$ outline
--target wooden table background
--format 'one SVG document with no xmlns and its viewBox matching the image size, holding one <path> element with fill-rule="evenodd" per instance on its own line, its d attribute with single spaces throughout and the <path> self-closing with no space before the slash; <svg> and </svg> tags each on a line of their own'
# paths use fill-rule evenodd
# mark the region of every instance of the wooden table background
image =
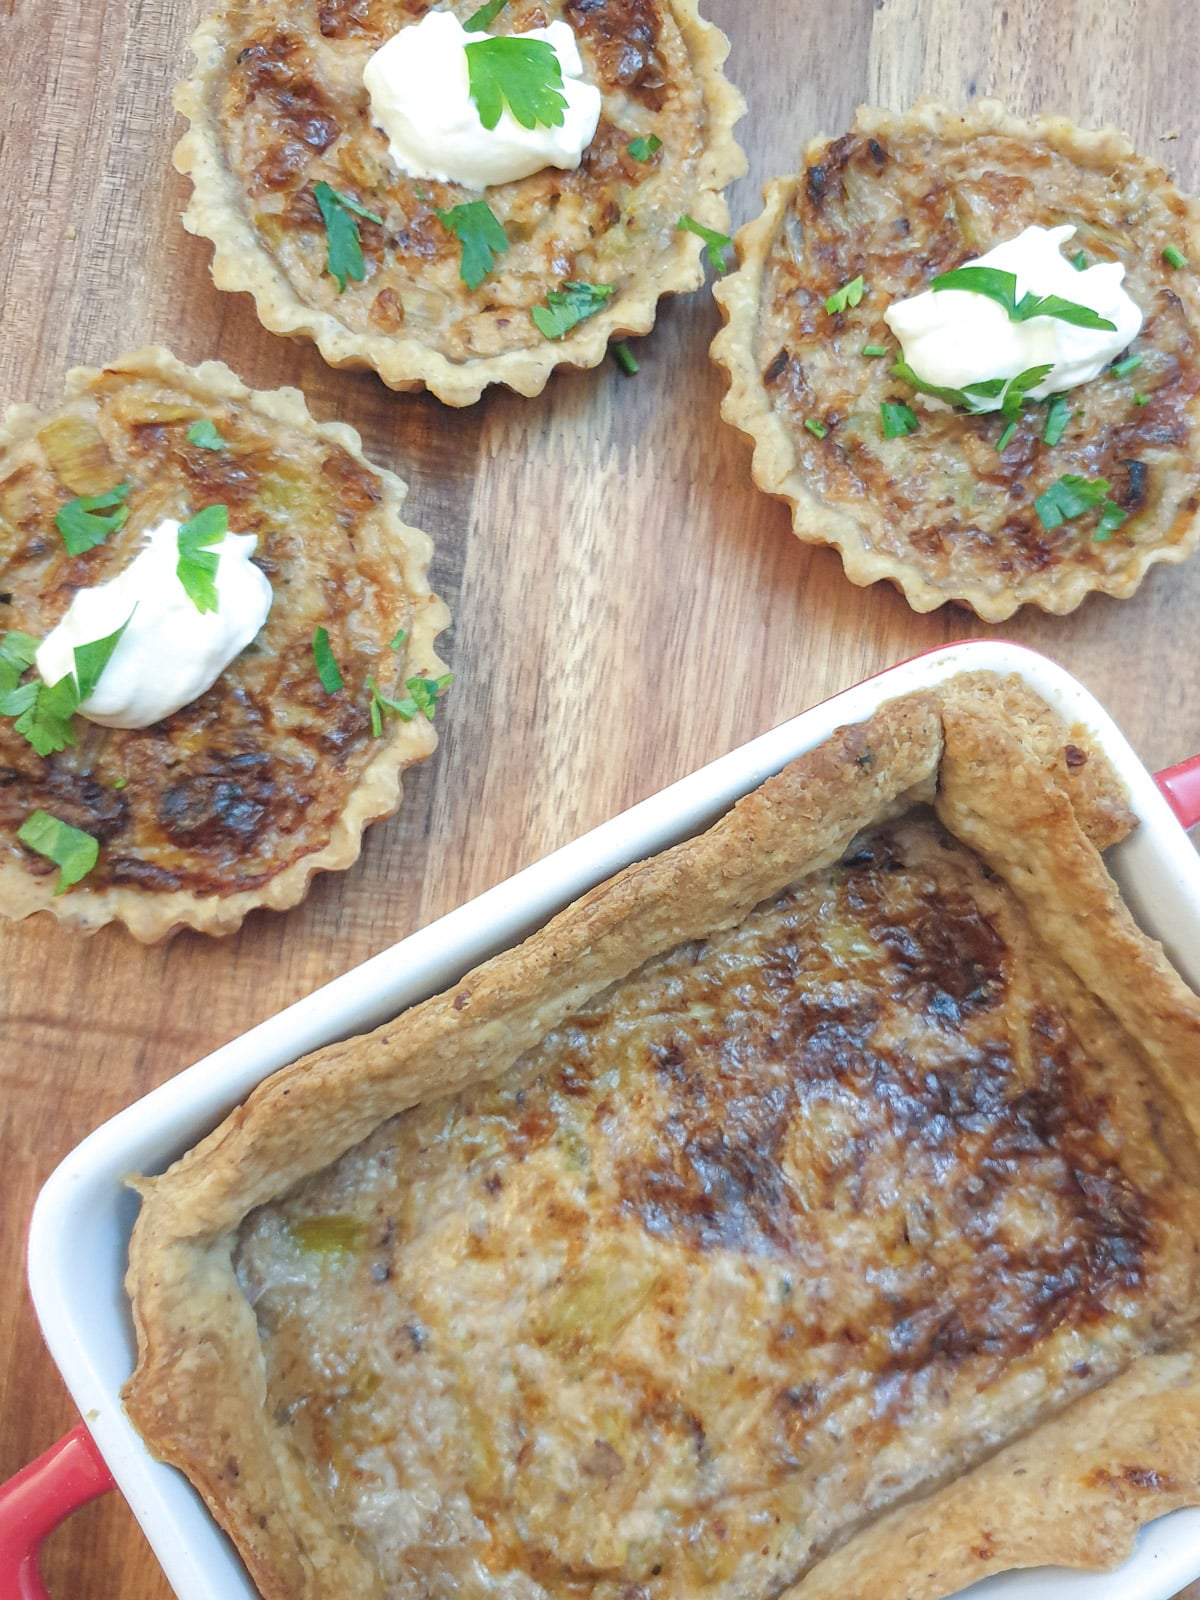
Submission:
<svg viewBox="0 0 1200 1600">
<path fill-rule="evenodd" d="M 72 1408 L 39 1337 L 23 1284 L 23 1234 L 36 1191 L 59 1159 L 99 1121 L 250 1025 L 665 783 L 869 673 L 949 640 L 992 632 L 958 608 L 918 617 L 890 587 L 852 588 L 833 554 L 797 543 L 785 508 L 752 489 L 746 447 L 718 418 L 721 379 L 706 358 L 719 319 L 707 292 L 666 304 L 633 380 L 614 368 L 559 377 L 533 402 L 496 391 L 465 412 L 386 391 L 373 377 L 332 373 L 311 348 L 263 333 L 246 298 L 217 294 L 208 280 L 209 247 L 178 226 L 186 189 L 168 161 L 177 126 L 169 98 L 205 0 L 0 0 L 0 401 L 54 402 L 67 365 L 97 363 L 153 338 L 190 362 L 219 355 L 255 385 L 300 384 L 318 415 L 353 422 L 372 456 L 410 481 L 409 517 L 436 537 L 435 583 L 457 617 L 443 644 L 457 675 L 435 759 L 410 778 L 401 815 L 371 831 L 357 869 L 318 880 L 305 905 L 286 916 L 255 914 L 238 938 L 214 943 L 189 934 L 149 951 L 112 927 L 85 941 L 42 918 L 0 931 L 0 1354 L 0 1479 L 18 1469 L 74 1422 Z M 1085 122 L 1115 121 L 1194 192 L 1200 185 L 1195 96 L 1200 70 L 1197 0 L 706 0 L 705 9 L 734 42 L 728 70 L 751 107 L 740 131 L 751 173 L 730 192 L 736 223 L 753 216 L 764 179 L 795 166 L 808 135 L 840 132 L 861 100 L 903 107 L 921 90 L 952 100 L 997 93 L 1017 111 L 1058 110 Z M 1157 567 L 1131 602 L 1093 598 L 1068 619 L 1023 614 L 1001 630 L 1065 663 L 1109 706 L 1147 763 L 1163 766 L 1200 749 L 1200 680 L 1193 652 L 1200 558 L 1185 567 Z M 168 1589 L 127 1508 L 114 1495 L 77 1515 L 47 1546 L 46 1579 L 60 1600 L 166 1600 Z"/>
</svg>

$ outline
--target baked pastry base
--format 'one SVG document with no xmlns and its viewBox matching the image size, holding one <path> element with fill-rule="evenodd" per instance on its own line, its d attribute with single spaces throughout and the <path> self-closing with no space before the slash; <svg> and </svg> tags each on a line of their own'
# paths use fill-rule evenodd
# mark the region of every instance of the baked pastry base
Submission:
<svg viewBox="0 0 1200 1600">
<path fill-rule="evenodd" d="M 971 676 L 885 706 L 870 722 L 843 730 L 743 801 L 710 831 L 601 885 L 527 941 L 371 1035 L 322 1050 L 269 1079 L 232 1118 L 161 1178 L 143 1181 L 144 1208 L 133 1238 L 129 1282 L 139 1339 L 139 1365 L 127 1391 L 128 1410 L 158 1454 L 186 1470 L 235 1539 L 267 1599 L 392 1593 L 361 1538 L 348 1538 L 315 1469 L 305 1467 L 267 1371 L 264 1340 L 234 1260 L 262 1218 L 309 1181 L 340 1183 L 326 1168 L 409 1108 L 496 1084 L 558 1027 L 570 1029 L 596 998 L 664 953 L 742 926 L 770 898 L 843 860 L 857 835 L 932 800 L 941 823 L 1018 902 L 1035 939 L 1094 997 L 1160 1103 L 1179 1108 L 1163 1135 L 1188 1209 L 1196 1199 L 1200 1104 L 1192 1083 L 1200 1005 L 1129 919 L 1096 849 L 1128 828 L 1122 794 L 1084 735 L 1063 727 L 1017 682 Z M 1019 1439 L 928 1470 L 920 1491 L 815 1551 L 792 1593 L 932 1600 L 996 1570 L 1045 1562 L 1098 1566 L 1123 1557 L 1140 1522 L 1200 1496 L 1200 1373 L 1194 1299 L 1171 1309 L 1112 1380 L 1063 1410 L 1061 1395 Z M 1190 1231 L 1164 1235 L 1187 1282 L 1195 1279 Z M 1121 1148 L 1115 1103 L 1101 1136 Z"/>
<path fill-rule="evenodd" d="M 713 289 L 727 322 L 711 351 L 730 379 L 722 414 L 753 443 L 753 482 L 792 505 L 794 532 L 805 542 L 833 545 L 854 584 L 890 580 L 918 612 L 955 600 L 989 621 L 1003 620 L 1027 603 L 1057 614 L 1071 611 L 1093 590 L 1126 599 L 1154 563 L 1183 561 L 1200 540 L 1200 375 L 1193 355 L 1200 328 L 1200 302 L 1193 271 L 1173 271 L 1160 256 L 1169 243 L 1200 260 L 1200 211 L 1113 128 L 1087 132 L 1059 117 L 1015 118 L 994 101 L 981 100 L 959 113 L 926 98 L 904 116 L 862 107 L 843 139 L 810 141 L 800 175 L 766 185 L 764 212 L 736 236 L 740 267 Z M 1004 451 L 996 450 L 1006 418 L 973 416 L 928 403 L 889 371 L 900 348 L 881 318 L 889 303 L 922 291 L 929 279 L 1034 224 L 1079 226 L 1070 248 L 1127 265 L 1127 285 L 1148 319 L 1134 347 L 1145 363 L 1131 378 L 1107 373 L 1066 395 L 1075 413 L 1060 445 L 1043 445 L 1044 407 L 1030 406 Z M 1108 478 L 1128 521 L 1110 540 L 1093 539 L 1095 517 L 1045 531 L 1032 503 L 1060 475 Z M 883 401 L 908 403 L 921 423 L 916 435 L 883 440 L 879 407 Z M 825 312 L 826 296 L 861 272 L 867 281 L 863 303 L 835 317 Z M 887 347 L 890 359 L 864 357 L 864 345 Z M 804 427 L 807 419 L 827 427 L 821 439 Z M 1148 404 L 1134 405 L 1135 390 L 1149 391 Z"/>
<path fill-rule="evenodd" d="M 357 432 L 342 423 L 317 423 L 298 390 L 252 391 L 219 361 L 188 368 L 162 347 L 146 347 L 101 369 L 77 368 L 67 375 L 65 404 L 49 415 L 25 404 L 10 408 L 0 433 L 0 506 L 12 502 L 16 543 L 6 575 L 6 626 L 42 637 L 64 612 L 77 584 L 105 581 L 127 558 L 150 520 L 184 511 L 167 489 L 145 481 L 133 455 L 134 511 L 124 530 L 72 562 L 65 556 L 52 514 L 72 492 L 94 492 L 112 485 L 124 438 L 141 437 L 148 459 L 174 460 L 207 504 L 247 493 L 247 475 L 262 474 L 266 440 L 319 460 L 345 477 L 343 509 L 355 524 L 357 544 L 341 544 L 337 530 L 305 539 L 302 562 L 290 545 L 287 487 L 256 552 L 278 583 L 272 613 L 258 639 L 199 700 L 147 731 L 106 730 L 78 720 L 79 747 L 38 758 L 16 733 L 0 731 L 15 773 L 3 796 L 11 808 L 27 793 L 28 802 L 0 836 L 0 913 L 17 920 L 42 910 L 86 932 L 118 920 L 141 942 L 155 943 L 186 926 L 208 934 L 231 934 L 253 908 L 285 909 L 301 901 L 315 872 L 347 869 L 359 856 L 363 828 L 398 808 L 403 769 L 433 753 L 437 737 L 427 718 L 389 719 L 382 738 L 370 740 L 366 713 L 317 689 L 307 608 L 339 638 L 333 611 L 344 607 L 348 650 L 366 651 L 385 693 L 397 694 L 408 676 L 436 676 L 445 669 L 433 646 L 450 615 L 426 581 L 433 542 L 401 518 L 406 486 L 397 476 L 366 461 Z M 325 829 L 313 800 L 297 795 L 294 818 L 273 824 L 276 859 L 255 860 L 263 835 L 248 831 L 238 810 L 239 834 L 226 838 L 215 815 L 195 849 L 159 834 L 153 816 L 164 786 L 186 780 L 190 763 L 209 749 L 218 769 L 226 741 L 230 783 L 239 783 L 248 761 L 256 777 L 272 748 L 299 731 L 317 742 L 318 789 L 345 791 L 342 807 Z M 56 417 L 92 416 L 94 398 L 127 390 L 138 421 L 104 421 L 113 450 L 95 483 L 78 476 L 66 486 L 48 475 L 41 436 Z M 39 805 L 102 839 L 100 868 L 65 894 L 56 894 L 57 871 L 15 842 L 18 822 Z M 220 459 L 183 442 L 189 421 L 201 417 L 227 419 L 226 432 L 245 432 Z M 318 552 L 325 536 L 329 560 L 355 567 L 336 602 L 322 602 Z M 282 781 L 270 776 L 261 800 L 268 813 Z M 224 489 L 201 475 L 222 472 L 228 462 L 234 474 Z M 398 626 L 408 629 L 402 652 L 386 648 Z M 260 644 L 279 671 L 252 660 Z M 123 856 L 121 871 L 106 867 L 106 852 Z M 50 590 L 37 592 L 41 566 Z M 221 774 L 205 769 L 207 790 Z M 378 639 L 363 637 L 374 623 Z"/>
</svg>

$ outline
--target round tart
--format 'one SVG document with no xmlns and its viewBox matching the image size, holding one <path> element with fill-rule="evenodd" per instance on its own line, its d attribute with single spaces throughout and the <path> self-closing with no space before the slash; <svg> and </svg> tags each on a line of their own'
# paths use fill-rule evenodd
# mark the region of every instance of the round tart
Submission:
<svg viewBox="0 0 1200 1600">
<path fill-rule="evenodd" d="M 795 532 L 803 541 L 834 544 L 855 584 L 891 579 L 919 612 L 958 600 L 993 622 L 1030 603 L 1057 614 L 1071 611 L 1091 589 L 1127 598 L 1154 562 L 1182 560 L 1196 547 L 1200 490 L 1198 454 L 1200 209 L 1113 129 L 1087 133 L 1054 116 L 1017 120 L 995 102 L 981 101 L 960 114 L 925 100 L 906 115 L 861 109 L 848 135 L 809 144 L 800 175 L 767 185 L 765 212 L 737 235 L 740 269 L 715 288 L 728 324 L 712 346 L 731 378 L 722 414 L 754 441 L 753 481 L 792 503 Z M 919 394 L 891 369 L 901 353 L 883 317 L 890 304 L 925 291 L 932 280 L 1036 225 L 1076 228 L 1066 252 L 1125 266 L 1124 287 L 1145 316 L 1132 356 L 1064 395 L 1062 438 L 1049 445 L 1047 406 L 1026 404 L 1014 428 L 1000 414 L 973 415 Z M 1064 478 L 1086 480 L 1092 507 L 1103 493 L 1113 510 L 1082 512 L 1049 527 L 1036 502 Z M 898 406 L 909 409 L 915 429 L 886 438 L 884 411 Z M 834 298 L 861 276 L 863 297 Z"/>
<path fill-rule="evenodd" d="M 548 169 L 480 191 L 401 174 L 373 117 L 362 77 L 365 62 L 395 33 L 418 23 L 430 8 L 417 0 L 279 0 L 269 7 L 229 0 L 192 38 L 198 66 L 175 99 L 192 126 L 175 151 L 176 165 L 195 185 L 184 226 L 214 242 L 213 277 L 219 288 L 253 293 L 261 321 L 272 331 L 314 338 L 325 360 L 338 367 L 373 367 L 393 389 L 428 388 L 448 404 L 472 404 L 492 382 L 537 395 L 556 366 L 592 367 L 602 361 L 610 337 L 650 330 L 660 295 L 694 289 L 702 282 L 701 237 L 677 226 L 684 215 L 709 230 L 729 226 L 722 188 L 746 169 L 730 131 L 744 105 L 720 71 L 729 46 L 721 33 L 698 17 L 695 0 L 509 0 L 489 26 L 499 36 L 565 20 L 575 32 L 587 79 L 602 91 L 599 127 L 577 170 Z M 463 245 L 438 214 L 479 200 L 481 192 L 509 244 L 476 288 L 463 281 Z M 363 258 L 361 280 L 331 274 L 320 184 L 351 200 Z M 532 312 L 578 283 L 598 290 L 583 319 L 558 338 L 541 331 Z M 477 0 L 455 0 L 444 8 L 466 24 L 478 10 Z"/>
<path fill-rule="evenodd" d="M 364 459 L 357 434 L 345 425 L 315 422 L 298 390 L 251 391 L 219 362 L 186 368 L 164 350 L 151 347 L 101 370 L 82 368 L 68 374 L 65 403 L 50 413 L 14 406 L 0 434 L 0 659 L 10 690 L 0 720 L 0 912 L 15 919 L 43 909 L 88 931 L 116 919 L 147 943 L 186 925 L 213 934 L 230 933 L 253 907 L 287 908 L 302 899 L 314 871 L 347 868 L 358 856 L 363 826 L 396 810 L 402 769 L 430 754 L 436 742 L 431 716 L 443 669 L 432 644 L 450 616 L 426 580 L 432 542 L 400 518 L 406 485 Z M 145 729 L 108 728 L 74 715 L 64 748 L 41 755 L 23 729 L 11 683 L 19 672 L 25 691 L 35 676 L 11 650 L 22 634 L 42 640 L 64 615 L 76 591 L 107 582 L 130 565 L 149 530 L 214 505 L 226 506 L 231 530 L 258 536 L 253 561 L 272 584 L 272 605 L 263 629 L 198 699 Z M 62 891 L 71 873 L 29 844 L 28 821 L 39 813 L 97 842 L 99 854 L 85 878 Z M 102 500 L 97 544 L 72 556 L 62 529 L 65 506 L 87 515 L 87 497 Z M 313 643 L 324 628 L 329 654 Z"/>
</svg>

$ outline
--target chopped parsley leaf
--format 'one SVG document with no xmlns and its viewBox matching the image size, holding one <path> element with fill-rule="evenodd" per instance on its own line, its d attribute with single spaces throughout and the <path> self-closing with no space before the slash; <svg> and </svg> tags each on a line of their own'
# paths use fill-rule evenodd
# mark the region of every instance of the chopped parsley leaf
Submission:
<svg viewBox="0 0 1200 1600">
<path fill-rule="evenodd" d="M 318 677 L 325 692 L 331 695 L 342 689 L 344 685 L 344 680 L 330 646 L 328 631 L 325 627 L 319 626 L 315 629 L 312 641 L 312 649 Z"/>
<path fill-rule="evenodd" d="M 1018 422 L 1014 419 L 1007 423 L 997 442 L 996 446 L 997 452 L 1003 452 L 1017 430 L 1018 426 Z"/>
<path fill-rule="evenodd" d="M 24 671 L 33 664 L 40 641 L 33 636 L 14 630 L 0 636 L 0 695 L 16 688 Z"/>
<path fill-rule="evenodd" d="M 394 700 L 383 694 L 371 676 L 366 679 L 366 686 L 370 694 L 370 713 L 373 736 L 382 736 L 384 711 L 390 712 L 404 721 L 412 721 L 421 711 L 431 722 L 434 718 L 437 700 L 453 680 L 453 674 L 448 673 L 436 679 L 420 677 L 409 678 L 405 686 L 410 694 L 405 700 Z"/>
<path fill-rule="evenodd" d="M 70 555 L 76 556 L 104 542 L 109 533 L 119 530 L 128 519 L 129 509 L 124 503 L 132 485 L 122 483 L 102 494 L 78 497 L 68 502 L 56 513 L 55 522 Z"/>
<path fill-rule="evenodd" d="M 823 439 L 827 436 L 828 430 L 827 426 L 817 419 L 813 418 L 807 418 L 804 422 L 804 427 L 818 439 Z"/>
<path fill-rule="evenodd" d="M 1145 393 L 1137 392 L 1133 396 L 1133 403 L 1137 406 L 1143 406 L 1149 403 L 1151 396 Z"/>
<path fill-rule="evenodd" d="M 189 427 L 186 436 L 189 442 L 200 448 L 212 451 L 220 451 L 226 447 L 227 442 L 220 434 L 216 426 L 211 419 L 204 418 L 198 420 Z"/>
<path fill-rule="evenodd" d="M 612 346 L 612 354 L 617 364 L 626 375 L 631 376 L 637 375 L 640 370 L 640 365 L 626 341 L 617 341 Z"/>
<path fill-rule="evenodd" d="M 1069 402 L 1063 394 L 1059 393 L 1051 397 L 1042 441 L 1051 448 L 1060 442 L 1071 419 L 1072 415 Z"/>
<path fill-rule="evenodd" d="M 865 357 L 874 358 L 886 357 L 890 352 L 887 346 L 869 344 L 863 347 L 862 353 Z"/>
<path fill-rule="evenodd" d="M 53 862 L 60 870 L 56 894 L 61 894 L 87 876 L 97 863 L 100 843 L 92 836 L 41 810 L 35 810 L 17 831 L 17 839 L 33 852 Z"/>
<path fill-rule="evenodd" d="M 662 147 L 662 140 L 656 135 L 651 135 L 636 138 L 630 141 L 627 146 L 628 152 L 639 162 L 648 162 Z"/>
<path fill-rule="evenodd" d="M 531 314 L 537 327 L 548 340 L 561 339 L 578 324 L 597 313 L 616 291 L 614 285 L 602 285 L 579 282 L 566 282 L 561 289 L 548 291 L 546 306 L 533 306 Z"/>
<path fill-rule="evenodd" d="M 347 280 L 362 281 L 365 275 L 365 266 L 356 216 L 382 225 L 382 218 L 322 180 L 314 185 L 313 192 L 322 216 L 327 236 L 327 269 L 337 282 L 340 294 L 345 291 Z"/>
<path fill-rule="evenodd" d="M 389 642 L 389 649 L 395 652 L 400 651 L 407 640 L 408 634 L 405 628 L 398 629 Z"/>
<path fill-rule="evenodd" d="M 460 278 L 474 291 L 493 270 L 497 257 L 509 251 L 509 241 L 504 229 L 484 199 L 461 204 L 446 210 L 434 208 L 436 214 L 444 226 L 457 237 L 461 245 Z"/>
<path fill-rule="evenodd" d="M 1053 369 L 1053 362 L 1027 369 L 1009 381 L 1002 391 L 1001 413 L 1010 419 L 1019 417 L 1029 391 L 1039 385 Z"/>
<path fill-rule="evenodd" d="M 1182 269 L 1188 266 L 1188 259 L 1175 245 L 1167 245 L 1162 252 L 1162 259 L 1170 266 L 1175 269 Z"/>
<path fill-rule="evenodd" d="M 468 66 L 469 92 L 476 105 L 482 125 L 489 130 L 496 128 L 506 104 L 514 119 L 527 130 L 539 125 L 551 127 L 562 126 L 567 102 L 562 92 L 563 82 L 561 66 L 553 47 L 547 42 L 520 36 L 499 36 L 473 41 L 464 46 Z"/>
<path fill-rule="evenodd" d="M 1143 357 L 1139 354 L 1132 354 L 1113 364 L 1111 370 L 1116 377 L 1124 376 L 1140 367 L 1143 363 Z"/>
<path fill-rule="evenodd" d="M 73 716 L 80 705 L 92 695 L 129 622 L 129 617 L 119 628 L 104 638 L 77 646 L 73 652 L 74 670 L 50 686 L 39 678 L 20 685 L 13 676 L 14 657 L 7 658 L 2 665 L 8 670 L 0 675 L 0 715 L 14 718 L 14 730 L 28 742 L 38 755 L 45 757 L 76 744 Z M 17 657 L 29 654 L 25 666 L 31 665 L 35 657 L 24 642 L 14 651 Z M 12 639 L 38 644 L 28 636 L 9 634 L 0 650 L 8 650 Z"/>
<path fill-rule="evenodd" d="M 464 31 L 473 32 L 485 32 L 508 3 L 508 0 L 487 0 L 487 2 L 471 15 L 463 25 Z"/>
<path fill-rule="evenodd" d="M 208 547 L 221 543 L 228 531 L 228 510 L 224 504 L 209 505 L 180 525 L 178 535 L 178 555 L 176 574 L 188 597 L 201 613 L 218 611 L 219 601 L 215 581 L 219 563 L 218 552 Z"/>
<path fill-rule="evenodd" d="M 1085 251 L 1080 249 L 1072 259 L 1072 265 L 1076 271 L 1082 271 L 1086 270 L 1088 265 L 1087 258 Z"/>
<path fill-rule="evenodd" d="M 1028 292 L 1018 301 L 1016 297 L 1017 279 L 1016 274 L 993 268 L 969 265 L 935 277 L 930 284 L 931 291 L 956 290 L 980 294 L 1001 305 L 1012 322 L 1023 322 L 1042 315 L 1075 325 L 1096 330 L 1115 331 L 1115 324 L 1088 307 L 1055 295 L 1040 297 Z"/>
<path fill-rule="evenodd" d="M 919 422 L 914 412 L 906 404 L 883 402 L 880 407 L 883 432 L 885 438 L 890 439 L 904 436 L 916 432 L 919 427 Z"/>
<path fill-rule="evenodd" d="M 1067 521 L 1076 519 L 1100 506 L 1101 516 L 1096 538 L 1106 538 L 1126 520 L 1127 512 L 1107 498 L 1111 483 L 1103 478 L 1091 480 L 1076 474 L 1068 474 L 1059 478 L 1035 500 L 1035 510 L 1044 528 L 1051 532 Z"/>
<path fill-rule="evenodd" d="M 831 315 L 843 312 L 847 307 L 854 308 L 861 303 L 865 290 L 864 278 L 861 274 L 843 285 L 825 300 L 825 310 Z"/>
<path fill-rule="evenodd" d="M 676 225 L 676 231 L 687 231 L 699 237 L 704 243 L 708 260 L 715 271 L 722 273 L 727 270 L 725 252 L 732 244 L 732 239 L 727 235 L 703 225 L 686 213 L 680 216 Z"/>
</svg>

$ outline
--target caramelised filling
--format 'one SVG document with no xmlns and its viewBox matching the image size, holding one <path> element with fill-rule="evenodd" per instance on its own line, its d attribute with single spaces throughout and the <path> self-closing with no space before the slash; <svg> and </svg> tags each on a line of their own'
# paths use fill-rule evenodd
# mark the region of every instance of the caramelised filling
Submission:
<svg viewBox="0 0 1200 1600">
<path fill-rule="evenodd" d="M 1174 545 L 1182 539 L 1200 503 L 1191 452 L 1200 375 L 1197 368 L 1194 291 L 1162 258 L 1163 248 L 1185 239 L 1182 201 L 1141 163 L 1078 165 L 1045 144 L 993 133 L 952 145 L 915 126 L 889 136 L 845 135 L 804 171 L 768 259 L 756 349 L 764 384 L 795 443 L 798 463 L 815 494 L 848 510 L 866 529 L 869 547 L 911 559 L 931 583 L 988 579 L 1007 589 L 1069 566 L 1114 573 L 1127 565 L 1133 544 Z M 1059 443 L 1046 445 L 1047 405 L 1029 405 L 1003 450 L 998 449 L 1008 419 L 927 408 L 890 369 L 900 350 L 882 318 L 889 304 L 927 289 L 930 280 L 1035 225 L 1077 227 L 1069 251 L 1126 265 L 1125 287 L 1146 317 L 1133 348 L 1143 363 L 1129 374 L 1106 373 L 1065 395 L 1071 418 Z M 1048 531 L 1035 511 L 1035 499 L 1064 474 L 1109 480 L 1111 497 L 1129 516 L 1115 536 L 1097 541 L 1095 516 Z M 880 406 L 907 403 L 920 421 L 918 432 L 884 439 Z M 826 297 L 861 274 L 867 291 L 859 308 L 830 316 Z M 863 355 L 864 345 L 888 350 L 887 357 Z M 820 439 L 805 426 L 806 419 L 827 430 Z"/>
<path fill-rule="evenodd" d="M 576 172 L 552 169 L 486 191 L 484 198 L 507 235 L 510 247 L 478 288 L 470 291 L 460 276 L 461 246 L 436 213 L 480 197 L 460 185 L 410 179 L 395 170 L 384 135 L 372 122 L 361 71 L 370 55 L 403 26 L 418 21 L 431 8 L 420 0 L 282 0 L 265 20 L 260 6 L 229 4 L 227 72 L 215 114 L 253 226 L 304 302 L 328 310 L 355 332 L 414 337 L 456 361 L 545 342 L 529 311 L 569 281 L 623 287 L 664 254 L 695 189 L 708 121 L 682 35 L 665 0 L 511 0 L 491 27 L 495 33 L 518 33 L 562 19 L 576 31 L 587 76 L 603 93 L 598 131 Z M 340 293 L 326 266 L 326 235 L 313 186 L 323 180 L 383 219 L 358 221 L 366 275 Z M 628 145 L 654 135 L 662 146 L 638 161 Z M 470 0 L 444 6 L 465 22 L 479 7 Z"/>
<path fill-rule="evenodd" d="M 865 835 L 841 865 L 806 879 L 728 932 L 673 950 L 590 1002 L 499 1081 L 412 1110 L 242 1227 L 236 1269 L 260 1324 L 270 1417 L 310 1466 L 339 1523 L 375 1556 L 386 1596 L 514 1593 L 772 1595 L 896 1499 L 957 1473 L 1123 1367 L 1194 1316 L 1197 1154 L 1178 1132 L 1179 1117 L 1108 1016 L 1032 937 L 1009 893 L 923 813 Z"/>
<path fill-rule="evenodd" d="M 380 481 L 340 446 L 273 423 L 240 404 L 207 402 L 202 390 L 177 389 L 159 377 L 113 374 L 48 418 L 33 449 L 11 458 L 0 484 L 0 628 L 44 637 L 65 612 L 76 589 L 108 581 L 132 559 L 145 532 L 169 516 L 183 520 L 209 504 L 227 505 L 232 531 L 258 535 L 255 560 L 271 580 L 275 599 L 264 630 L 201 698 L 146 730 L 108 729 L 75 717 L 76 746 L 43 758 L 0 717 L 0 839 L 16 851 L 15 832 L 39 808 L 99 839 L 102 849 L 87 884 L 227 894 L 255 887 L 327 841 L 373 750 L 367 676 L 389 697 L 405 694 L 403 653 L 389 650 L 389 640 L 412 619 L 396 578 L 394 549 L 378 521 Z M 74 495 L 99 493 L 128 482 L 129 521 L 102 544 L 72 558 L 53 519 Z M 325 626 L 347 688 L 328 695 L 316 675 L 312 643 L 316 627 Z M 213 451 L 188 442 L 188 428 L 202 417 L 214 421 L 226 447 Z M 20 852 L 31 873 L 54 872 L 50 861 Z"/>
</svg>

